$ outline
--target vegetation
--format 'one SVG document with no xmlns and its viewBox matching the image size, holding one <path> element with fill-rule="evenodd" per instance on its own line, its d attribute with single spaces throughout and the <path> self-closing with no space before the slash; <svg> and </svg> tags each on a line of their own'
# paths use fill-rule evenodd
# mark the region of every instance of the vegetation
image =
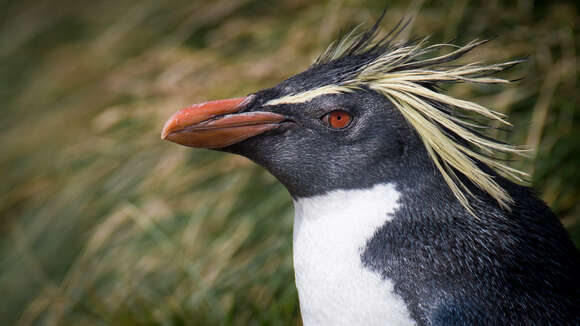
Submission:
<svg viewBox="0 0 580 326">
<path fill-rule="evenodd" d="M 240 96 L 270 86 L 303 69 L 345 28 L 378 18 L 385 1 L 230 0 L 216 1 L 168 0 L 77 1 L 69 0 L 4 0 L 0 2 L 0 137 L 2 141 L 0 199 L 0 319 L 4 324 L 91 325 L 161 324 L 166 325 L 294 325 L 300 323 L 291 259 L 292 208 L 289 194 L 267 173 L 242 157 L 180 147 L 158 139 L 163 122 L 177 109 L 205 100 Z M 537 156 L 511 164 L 533 174 L 533 184 L 580 243 L 580 112 L 578 100 L 580 34 L 578 6 L 571 1 L 391 1 L 385 22 L 387 30 L 407 13 L 416 16 L 406 35 L 431 35 L 434 42 L 454 39 L 463 44 L 473 39 L 494 38 L 492 42 L 470 55 L 470 59 L 492 62 L 529 56 L 527 61 L 508 72 L 509 78 L 525 78 L 511 86 L 449 87 L 448 91 L 508 113 L 516 126 L 504 139 L 537 148 Z"/>
</svg>

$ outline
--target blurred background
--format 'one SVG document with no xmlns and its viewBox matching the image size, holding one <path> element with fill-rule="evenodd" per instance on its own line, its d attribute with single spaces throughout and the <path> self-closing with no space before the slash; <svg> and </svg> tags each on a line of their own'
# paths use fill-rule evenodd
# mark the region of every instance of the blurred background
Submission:
<svg viewBox="0 0 580 326">
<path fill-rule="evenodd" d="M 156 1 L 152 0 L 0 0 L 0 172 L 0 319 L 3 325 L 148 325 L 300 325 L 297 295 L 294 286 L 291 256 L 292 209 L 290 196 L 267 172 L 241 157 L 182 147 L 158 139 L 163 122 L 175 111 L 198 101 L 241 96 L 272 85 L 306 68 L 323 49 L 344 30 L 363 22 L 371 25 L 386 5 L 390 6 L 383 26 L 387 30 L 406 14 L 416 16 L 405 36 L 431 35 L 433 43 L 455 39 L 461 44 L 475 38 L 495 39 L 469 56 L 471 60 L 494 62 L 527 56 L 528 60 L 508 73 L 509 78 L 525 78 L 510 86 L 449 87 L 450 94 L 468 98 L 509 114 L 516 127 L 502 139 L 538 149 L 534 157 L 513 162 L 513 166 L 531 173 L 533 185 L 573 235 L 575 242 L 580 244 L 580 111 L 578 99 L 580 33 L 578 4 L 573 1 L 467 1 L 419 1 L 290 0 L 280 1 L 234 0 L 206 1 L 184 0 Z"/>
</svg>

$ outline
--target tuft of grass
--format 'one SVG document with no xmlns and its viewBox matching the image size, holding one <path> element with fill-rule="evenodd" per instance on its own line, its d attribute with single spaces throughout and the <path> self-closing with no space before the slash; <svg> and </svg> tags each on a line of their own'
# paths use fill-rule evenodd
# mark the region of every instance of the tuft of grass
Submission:
<svg viewBox="0 0 580 326">
<path fill-rule="evenodd" d="M 238 96 L 269 86 L 307 67 L 321 50 L 337 36 L 339 30 L 377 17 L 384 6 L 383 1 L 275 1 L 242 0 L 213 2 L 174 0 L 161 2 L 132 0 L 80 2 L 69 0 L 26 0 L 0 2 L 0 137 L 2 141 L 0 197 L 0 319 L 6 324 L 26 325 L 37 324 L 82 325 L 86 324 L 245 325 L 295 325 L 301 323 L 291 261 L 292 206 L 287 192 L 268 173 L 243 158 L 207 151 L 186 149 L 158 140 L 165 119 L 178 109 L 200 101 Z M 526 79 L 507 89 L 483 86 L 478 88 L 451 87 L 449 91 L 511 115 L 517 129 L 507 136 L 509 142 L 537 146 L 537 158 L 512 164 L 534 174 L 533 182 L 578 241 L 580 220 L 579 138 L 578 79 L 578 7 L 573 3 L 523 1 L 514 6 L 498 2 L 393 1 L 385 23 L 396 22 L 409 11 L 417 13 L 408 35 L 432 35 L 433 41 L 446 41 L 453 36 L 462 41 L 495 36 L 495 40 L 472 55 L 481 61 L 495 62 L 530 55 L 528 60 L 509 75 Z"/>
</svg>

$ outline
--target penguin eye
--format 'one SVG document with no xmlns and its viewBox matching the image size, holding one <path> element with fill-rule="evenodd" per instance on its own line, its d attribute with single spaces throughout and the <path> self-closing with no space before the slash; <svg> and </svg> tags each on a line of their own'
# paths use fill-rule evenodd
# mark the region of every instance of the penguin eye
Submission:
<svg viewBox="0 0 580 326">
<path fill-rule="evenodd" d="M 341 129 L 346 128 L 350 123 L 353 117 L 348 112 L 341 110 L 337 110 L 330 112 L 322 117 L 322 120 L 325 124 L 334 129 Z"/>
</svg>

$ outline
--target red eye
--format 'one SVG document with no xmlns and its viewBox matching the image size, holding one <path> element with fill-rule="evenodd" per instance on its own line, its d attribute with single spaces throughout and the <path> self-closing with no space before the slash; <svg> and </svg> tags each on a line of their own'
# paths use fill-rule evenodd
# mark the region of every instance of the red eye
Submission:
<svg viewBox="0 0 580 326">
<path fill-rule="evenodd" d="M 347 127 L 350 123 L 352 119 L 351 115 L 348 112 L 340 110 L 336 110 L 329 113 L 324 116 L 323 116 L 322 120 L 329 126 L 334 129 L 341 129 Z"/>
</svg>

